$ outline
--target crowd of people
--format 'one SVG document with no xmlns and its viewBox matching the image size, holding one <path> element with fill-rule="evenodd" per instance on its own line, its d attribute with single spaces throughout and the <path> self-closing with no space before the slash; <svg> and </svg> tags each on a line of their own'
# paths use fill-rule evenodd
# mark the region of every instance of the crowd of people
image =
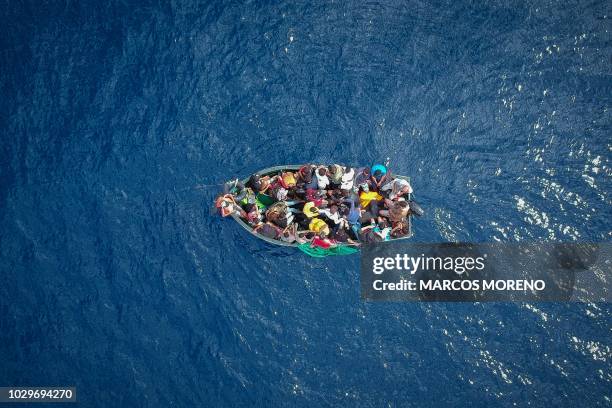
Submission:
<svg viewBox="0 0 612 408">
<path fill-rule="evenodd" d="M 329 248 L 341 244 L 356 245 L 384 241 L 405 236 L 410 233 L 409 218 L 412 209 L 417 209 L 409 199 L 413 189 L 407 180 L 393 176 L 386 166 L 378 165 L 356 169 L 335 164 L 328 166 L 307 164 L 294 171 L 284 171 L 277 174 L 261 176 L 253 174 L 245 185 L 238 180 L 226 183 L 224 193 L 215 202 L 222 216 L 237 214 L 251 226 L 254 232 L 270 238 L 292 243 L 309 243 L 313 247 Z"/>
</svg>

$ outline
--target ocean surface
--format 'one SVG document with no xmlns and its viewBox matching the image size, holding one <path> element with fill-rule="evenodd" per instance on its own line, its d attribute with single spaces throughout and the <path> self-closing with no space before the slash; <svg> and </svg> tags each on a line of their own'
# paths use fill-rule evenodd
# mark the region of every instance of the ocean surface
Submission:
<svg viewBox="0 0 612 408">
<path fill-rule="evenodd" d="M 234 2 L 154 1 L 2 2 L 0 10 L 0 386 L 75 386 L 82 406 L 119 407 L 220 406 L 464 406 L 609 406 L 612 393 L 611 309 L 609 304 L 567 303 L 413 304 L 365 303 L 359 299 L 359 256 L 313 259 L 295 250 L 272 246 L 247 234 L 234 222 L 217 216 L 210 209 L 223 181 L 278 164 L 313 162 L 366 165 L 389 160 L 392 171 L 411 176 L 417 200 L 428 213 L 415 221 L 415 241 L 610 241 L 611 235 L 612 4 L 605 1 L 350 1 Z"/>
</svg>

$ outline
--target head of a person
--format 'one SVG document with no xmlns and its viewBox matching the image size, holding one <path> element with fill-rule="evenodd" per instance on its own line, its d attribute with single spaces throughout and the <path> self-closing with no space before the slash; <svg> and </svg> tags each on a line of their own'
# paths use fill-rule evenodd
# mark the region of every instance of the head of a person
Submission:
<svg viewBox="0 0 612 408">
<path fill-rule="evenodd" d="M 305 209 L 304 213 L 308 218 L 312 218 L 318 216 L 319 214 L 319 209 L 315 206 L 310 207 L 312 208 L 306 209 Z"/>
<path fill-rule="evenodd" d="M 366 211 L 361 215 L 360 220 L 361 224 L 364 225 L 369 224 L 372 220 L 372 216 L 370 212 Z"/>
<path fill-rule="evenodd" d="M 309 166 L 304 172 L 302 176 L 303 176 L 303 178 L 306 183 L 310 183 L 312 180 L 313 175 L 313 171 Z"/>
<path fill-rule="evenodd" d="M 326 176 L 327 174 L 327 169 L 324 167 L 320 167 L 319 169 L 318 167 L 317 174 L 321 177 Z"/>
<path fill-rule="evenodd" d="M 250 176 L 248 183 L 252 188 L 254 184 L 259 182 L 261 178 L 260 175 L 256 174 L 254 174 Z"/>
<path fill-rule="evenodd" d="M 260 234 L 270 237 L 275 237 L 277 234 L 276 228 L 268 223 L 265 223 L 261 228 L 259 231 L 262 233 Z"/>
<path fill-rule="evenodd" d="M 336 214 L 338 211 L 338 206 L 336 205 L 331 205 L 330 207 L 330 211 L 332 214 Z"/>
<path fill-rule="evenodd" d="M 366 167 L 367 168 L 364 168 L 362 172 L 365 176 L 369 177 L 371 173 L 370 168 Z"/>
<path fill-rule="evenodd" d="M 382 171 L 378 170 L 376 170 L 373 175 L 375 179 L 379 181 L 383 176 L 383 175 Z"/>
<path fill-rule="evenodd" d="M 222 195 L 218 197 L 215 203 L 216 208 L 217 208 L 222 216 L 225 217 L 229 215 L 233 212 L 234 208 L 233 201 L 230 199 L 231 195 L 227 194 L 226 195 Z"/>
<path fill-rule="evenodd" d="M 346 204 L 342 203 L 339 207 L 339 213 L 344 216 L 348 215 L 350 209 Z"/>
<path fill-rule="evenodd" d="M 344 242 L 345 242 L 348 240 L 349 236 L 348 231 L 344 228 L 339 228 L 334 235 L 334 238 L 339 241 Z"/>
<path fill-rule="evenodd" d="M 288 191 L 284 188 L 280 187 L 276 192 L 276 198 L 278 201 L 282 201 L 286 200 Z"/>
</svg>

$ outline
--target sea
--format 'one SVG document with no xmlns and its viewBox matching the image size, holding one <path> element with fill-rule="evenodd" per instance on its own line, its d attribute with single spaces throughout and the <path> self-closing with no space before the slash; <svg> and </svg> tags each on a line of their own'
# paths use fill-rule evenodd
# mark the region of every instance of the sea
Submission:
<svg viewBox="0 0 612 408">
<path fill-rule="evenodd" d="M 4 1 L 0 12 L 0 386 L 75 386 L 79 407 L 270 407 L 611 406 L 612 313 L 609 303 L 410 303 L 364 302 L 359 295 L 359 255 L 314 259 L 295 249 L 269 245 L 211 208 L 223 182 L 281 164 L 338 163 L 359 166 L 388 162 L 391 171 L 411 177 L 416 200 L 427 213 L 414 221 L 414 242 L 609 242 L 611 238 L 612 4 L 608 1 L 485 1 L 216 1 Z"/>
</svg>

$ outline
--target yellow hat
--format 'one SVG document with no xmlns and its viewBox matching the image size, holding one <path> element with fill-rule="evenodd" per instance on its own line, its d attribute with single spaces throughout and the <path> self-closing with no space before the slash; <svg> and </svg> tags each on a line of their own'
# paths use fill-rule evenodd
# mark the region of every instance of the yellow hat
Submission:
<svg viewBox="0 0 612 408">
<path fill-rule="evenodd" d="M 306 203 L 303 208 L 303 212 L 308 218 L 312 218 L 318 216 L 319 214 L 319 209 L 315 206 L 314 202 L 311 201 Z"/>
</svg>

